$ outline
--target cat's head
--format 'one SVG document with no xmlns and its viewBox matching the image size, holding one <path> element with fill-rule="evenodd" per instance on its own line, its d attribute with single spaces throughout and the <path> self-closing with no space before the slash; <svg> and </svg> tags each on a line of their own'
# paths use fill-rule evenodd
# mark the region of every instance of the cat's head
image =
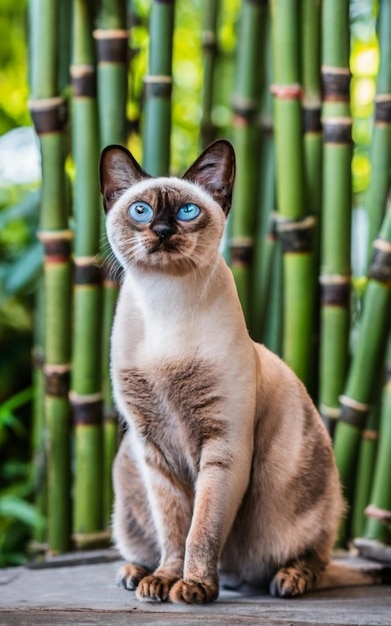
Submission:
<svg viewBox="0 0 391 626">
<path fill-rule="evenodd" d="M 102 152 L 100 166 L 101 189 L 104 199 L 104 206 L 107 216 L 106 225 L 109 242 L 116 256 L 125 269 L 135 266 L 149 270 L 166 272 L 172 274 L 184 274 L 213 261 L 217 253 L 226 217 L 230 209 L 235 172 L 235 156 L 231 144 L 223 139 L 209 145 L 182 177 L 151 177 L 143 170 L 128 150 L 116 145 L 106 147 Z"/>
</svg>

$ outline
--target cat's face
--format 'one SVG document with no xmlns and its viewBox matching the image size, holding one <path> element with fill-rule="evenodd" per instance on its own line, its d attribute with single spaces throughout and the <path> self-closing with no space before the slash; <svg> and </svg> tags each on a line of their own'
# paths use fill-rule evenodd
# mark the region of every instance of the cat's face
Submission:
<svg viewBox="0 0 391 626">
<path fill-rule="evenodd" d="M 215 259 L 224 227 L 225 219 L 230 207 L 235 170 L 235 165 L 233 149 L 226 141 L 214 143 L 202 154 L 181 179 L 168 177 L 152 178 L 143 171 L 128 151 L 117 146 L 110 146 L 102 153 L 101 166 L 101 182 L 107 216 L 107 231 L 109 241 L 116 256 L 125 269 L 135 266 L 151 271 L 182 275 L 211 263 Z"/>
</svg>

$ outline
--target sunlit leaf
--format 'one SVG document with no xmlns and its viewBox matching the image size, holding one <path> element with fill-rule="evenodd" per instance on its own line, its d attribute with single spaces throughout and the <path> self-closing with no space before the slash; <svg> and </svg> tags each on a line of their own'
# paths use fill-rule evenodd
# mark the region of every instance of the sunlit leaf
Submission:
<svg viewBox="0 0 391 626">
<path fill-rule="evenodd" d="M 12 495 L 0 495 L 0 516 L 6 516 L 14 518 L 27 525 L 36 528 L 43 527 L 45 523 L 44 518 L 39 514 L 34 506 L 22 499 Z"/>
</svg>

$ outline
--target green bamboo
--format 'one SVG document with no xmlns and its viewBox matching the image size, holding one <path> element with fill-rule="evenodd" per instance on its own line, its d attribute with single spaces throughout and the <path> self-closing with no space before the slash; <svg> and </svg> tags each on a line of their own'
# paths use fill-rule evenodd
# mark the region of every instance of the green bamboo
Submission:
<svg viewBox="0 0 391 626">
<path fill-rule="evenodd" d="M 33 0 L 30 4 L 31 65 L 30 74 L 31 99 L 29 103 L 31 113 L 40 142 L 42 161 L 42 190 L 39 235 L 45 249 L 44 272 L 44 360 L 45 393 L 43 422 L 47 433 L 47 501 L 48 523 L 47 536 L 49 550 L 54 553 L 66 551 L 69 546 L 71 509 L 70 504 L 70 412 L 68 396 L 70 365 L 70 287 L 71 283 L 70 244 L 72 234 L 68 229 L 68 208 L 66 200 L 64 166 L 65 159 L 64 138 L 64 103 L 58 92 L 58 51 L 59 3 L 52 0 Z"/>
<path fill-rule="evenodd" d="M 94 32 L 97 50 L 97 77 L 100 145 L 102 149 L 109 144 L 126 145 L 126 127 L 128 35 L 126 27 L 126 4 L 124 0 L 104 0 L 101 4 L 98 27 Z M 108 262 L 108 244 L 104 226 L 103 212 L 102 210 L 101 247 L 102 252 L 103 286 L 102 334 L 102 373 L 104 429 L 103 434 L 103 517 L 106 527 L 110 522 L 112 512 L 113 494 L 111 473 L 117 446 L 118 435 L 117 430 L 118 416 L 114 404 L 110 373 L 110 342 L 111 330 L 119 288 L 119 283 L 113 273 Z"/>
<path fill-rule="evenodd" d="M 389 480 L 391 473 L 391 335 L 389 335 L 386 365 L 386 377 L 382 397 L 379 437 L 379 445 L 373 482 L 370 503 L 377 508 L 388 511 L 391 511 L 391 492 Z M 365 536 L 370 539 L 374 539 L 385 542 L 389 540 L 389 532 L 381 522 L 374 518 L 369 517 L 365 529 Z"/>
<path fill-rule="evenodd" d="M 283 354 L 286 361 L 306 384 L 309 378 L 313 317 L 314 295 L 312 241 L 314 218 L 308 215 L 305 203 L 305 178 L 302 133 L 302 110 L 301 105 L 299 28 L 300 22 L 300 3 L 289 0 L 273 0 L 272 7 L 273 92 L 274 98 L 274 121 L 276 148 L 276 168 L 277 202 L 279 218 L 277 226 L 284 253 L 284 313 Z"/>
<path fill-rule="evenodd" d="M 37 509 L 43 518 L 47 519 L 47 483 L 46 479 L 47 473 L 46 440 L 45 433 L 46 433 L 44 407 L 45 397 L 45 379 L 43 370 L 44 362 L 44 343 L 45 333 L 44 314 L 45 308 L 43 275 L 39 282 L 35 302 L 34 339 L 34 346 L 32 352 L 34 397 L 33 404 L 32 452 L 32 479 L 34 491 L 34 501 Z M 47 528 L 42 525 L 34 529 L 33 536 L 38 548 L 47 541 Z"/>
<path fill-rule="evenodd" d="M 283 338 L 282 334 L 283 326 L 283 259 L 281 248 L 277 240 L 273 253 L 271 284 L 264 329 L 263 340 L 266 347 L 276 354 L 282 357 L 283 349 Z"/>
<path fill-rule="evenodd" d="M 372 140 L 371 161 L 371 180 L 366 199 L 366 205 L 368 209 L 369 224 L 368 231 L 368 244 L 369 262 L 372 248 L 372 243 L 379 231 L 384 213 L 387 195 L 391 181 L 391 1 L 384 0 L 379 3 L 378 28 L 377 27 L 380 52 L 380 65 L 377 80 L 377 91 L 375 99 L 375 116 Z"/>
<path fill-rule="evenodd" d="M 259 163 L 260 152 L 258 118 L 263 77 L 263 46 L 266 18 L 266 3 L 262 0 L 255 1 L 245 0 L 242 7 L 236 67 L 235 85 L 233 99 L 233 140 L 237 157 L 237 170 L 233 201 L 233 209 L 230 220 L 231 236 L 231 265 L 245 316 L 248 322 L 250 318 L 250 295 L 251 265 L 254 241 L 253 237 L 256 224 L 256 209 L 258 202 L 257 193 L 258 189 Z"/>
<path fill-rule="evenodd" d="M 321 266 L 320 271 L 321 293 L 321 336 L 319 372 L 319 398 L 320 410 L 331 431 L 339 414 L 339 397 L 342 392 L 347 371 L 349 350 L 348 346 L 350 326 L 350 248 L 351 226 L 351 160 L 352 156 L 349 93 L 350 78 L 349 61 L 350 34 L 349 29 L 349 0 L 324 0 L 322 7 L 322 66 L 323 98 L 322 113 L 324 133 L 321 247 Z"/>
<path fill-rule="evenodd" d="M 264 341 L 265 326 L 271 291 L 274 261 L 277 244 L 276 226 L 274 213 L 276 204 L 275 183 L 275 163 L 273 117 L 273 103 L 270 88 L 272 71 L 271 62 L 271 35 L 270 12 L 266 10 L 265 15 L 264 39 L 262 55 L 264 59 L 264 76 L 261 100 L 260 148 L 259 171 L 257 188 L 259 201 L 255 229 L 253 261 L 251 271 L 251 304 L 250 331 L 254 339 L 260 342 Z"/>
<path fill-rule="evenodd" d="M 316 0 L 302 0 L 301 5 L 302 26 L 301 49 L 302 83 L 303 90 L 302 103 L 304 115 L 304 158 L 305 180 L 306 189 L 305 194 L 306 202 L 310 213 L 319 216 L 321 204 L 322 160 L 323 138 L 321 120 L 321 76 L 320 72 L 321 40 L 321 4 Z"/>
<path fill-rule="evenodd" d="M 336 429 L 335 438 L 335 456 L 348 501 L 352 504 L 358 452 L 362 429 L 366 426 L 366 420 L 373 398 L 379 371 L 381 370 L 389 327 L 391 308 L 391 286 L 390 273 L 391 243 L 391 200 L 390 198 L 379 236 L 375 241 L 373 247 L 373 257 L 369 271 L 369 278 L 364 297 L 363 310 L 355 350 L 343 394 L 340 399 L 341 405 L 341 417 Z"/>
<path fill-rule="evenodd" d="M 175 4 L 174 0 L 166 0 L 162 2 L 154 0 L 152 4 L 150 22 L 149 68 L 148 74 L 145 78 L 145 117 L 143 127 L 143 168 L 153 176 L 168 175 L 170 164 L 171 101 L 172 83 L 172 52 L 173 42 L 174 8 Z"/>
<path fill-rule="evenodd" d="M 216 138 L 216 130 L 213 123 L 212 115 L 214 100 L 215 76 L 215 60 L 218 53 L 217 32 L 217 26 L 220 4 L 220 0 L 204 0 L 203 5 L 203 13 L 204 19 L 202 36 L 203 56 L 203 81 L 202 104 L 201 137 L 201 143 L 204 148 Z"/>
<path fill-rule="evenodd" d="M 322 194 L 322 165 L 323 137 L 321 119 L 321 78 L 320 67 L 321 45 L 321 3 L 316 0 L 301 0 L 301 21 L 302 27 L 301 44 L 301 58 L 303 94 L 302 100 L 304 127 L 303 145 L 304 153 L 305 191 L 305 200 L 308 213 L 316 218 L 313 241 L 313 272 L 312 276 L 314 297 L 313 341 L 311 345 L 310 372 L 307 382 L 308 388 L 315 401 L 317 397 L 318 373 L 318 359 L 320 298 L 319 279 L 320 247 L 320 225 Z"/>
<path fill-rule="evenodd" d="M 74 0 L 73 11 L 73 63 L 71 69 L 73 97 L 73 151 L 76 174 L 74 185 L 75 243 L 74 261 L 76 265 L 74 294 L 73 363 L 71 386 L 71 398 L 75 428 L 75 461 L 73 534 L 77 545 L 86 542 L 84 536 L 102 529 L 102 445 L 101 340 L 101 299 L 100 276 L 97 260 L 99 245 L 101 206 L 97 176 L 99 152 L 99 144 L 94 45 L 92 35 L 93 16 L 92 3 L 85 0 Z"/>
<path fill-rule="evenodd" d="M 377 404 L 370 412 L 366 427 L 363 431 L 359 451 L 357 475 L 355 485 L 353 500 L 351 533 L 352 537 L 363 537 L 366 520 L 364 512 L 370 502 L 370 498 L 378 446 L 379 414 L 379 407 Z"/>
</svg>

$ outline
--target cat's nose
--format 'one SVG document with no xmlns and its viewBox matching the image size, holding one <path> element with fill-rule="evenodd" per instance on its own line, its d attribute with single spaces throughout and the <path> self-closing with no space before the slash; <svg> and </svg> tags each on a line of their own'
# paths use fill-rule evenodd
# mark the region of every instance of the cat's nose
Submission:
<svg viewBox="0 0 391 626">
<path fill-rule="evenodd" d="M 167 239 L 174 233 L 174 229 L 170 226 L 166 224 L 156 224 L 156 225 L 151 228 L 151 229 L 159 238 L 161 242 Z"/>
</svg>

